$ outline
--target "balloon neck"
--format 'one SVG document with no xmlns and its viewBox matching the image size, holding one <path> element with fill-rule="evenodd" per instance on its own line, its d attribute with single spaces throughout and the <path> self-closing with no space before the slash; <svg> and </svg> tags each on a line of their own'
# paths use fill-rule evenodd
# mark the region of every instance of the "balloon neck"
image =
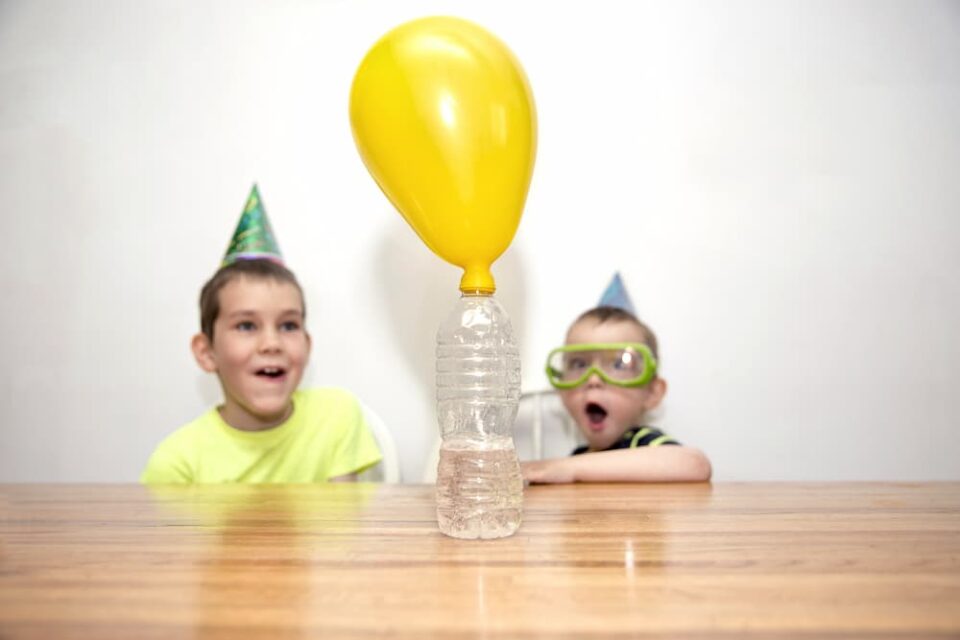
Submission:
<svg viewBox="0 0 960 640">
<path fill-rule="evenodd" d="M 460 290 L 465 295 L 492 295 L 496 289 L 494 279 L 488 267 L 484 266 L 480 267 L 466 267 L 460 283 Z"/>
</svg>

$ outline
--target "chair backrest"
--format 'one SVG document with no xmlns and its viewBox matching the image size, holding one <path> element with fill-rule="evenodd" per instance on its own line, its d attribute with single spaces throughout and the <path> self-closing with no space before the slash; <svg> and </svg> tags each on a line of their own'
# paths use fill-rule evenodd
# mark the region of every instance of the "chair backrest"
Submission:
<svg viewBox="0 0 960 640">
<path fill-rule="evenodd" d="M 569 456 L 575 447 L 585 443 L 574 421 L 563 405 L 559 395 L 555 390 L 549 390 L 526 392 L 521 395 L 517 417 L 514 428 L 514 441 L 520 461 L 564 457 Z"/>
<path fill-rule="evenodd" d="M 521 461 L 569 456 L 575 447 L 585 442 L 582 437 L 574 421 L 563 405 L 558 393 L 553 389 L 549 390 L 528 392 L 521 394 L 513 435 L 518 456 Z M 436 479 L 440 443 L 438 439 L 434 444 L 425 466 L 422 481 L 426 483 L 433 483 Z"/>
<path fill-rule="evenodd" d="M 428 453 L 427 459 L 424 468 L 421 482 L 427 484 L 431 484 L 436 482 L 437 473 L 439 462 L 439 453 L 441 442 L 438 435 L 434 441 L 431 449 Z"/>
<path fill-rule="evenodd" d="M 401 478 L 399 457 L 394 439 L 390 431 L 382 419 L 368 406 L 361 403 L 361 407 L 367 424 L 375 438 L 382 454 L 381 462 L 360 474 L 358 480 L 372 482 L 399 483 Z"/>
</svg>

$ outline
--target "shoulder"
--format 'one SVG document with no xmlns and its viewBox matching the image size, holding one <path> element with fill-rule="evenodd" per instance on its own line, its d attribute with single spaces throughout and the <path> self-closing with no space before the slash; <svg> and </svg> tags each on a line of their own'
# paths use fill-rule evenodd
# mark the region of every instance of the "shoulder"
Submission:
<svg viewBox="0 0 960 640">
<path fill-rule="evenodd" d="M 299 390 L 294 393 L 293 400 L 296 407 L 302 407 L 305 412 L 312 413 L 316 411 L 321 411 L 325 413 L 347 414 L 352 413 L 360 414 L 360 402 L 352 392 L 340 387 L 318 387 L 307 389 Z"/>
<path fill-rule="evenodd" d="M 185 424 L 162 440 L 157 446 L 156 452 L 160 453 L 171 454 L 193 450 L 199 442 L 207 439 L 216 432 L 217 416 L 217 408 L 213 408 Z"/>
<path fill-rule="evenodd" d="M 311 430 L 317 429 L 328 434 L 364 428 L 366 421 L 361 403 L 353 393 L 340 387 L 321 387 L 297 391 L 293 396 L 296 416 L 299 423 Z"/>
<path fill-rule="evenodd" d="M 216 424 L 217 412 L 216 408 L 212 408 L 205 413 L 180 427 L 170 434 L 159 443 L 156 450 L 176 450 L 195 445 L 198 440 L 204 438 Z"/>
<path fill-rule="evenodd" d="M 141 481 L 149 483 L 191 481 L 196 456 L 203 445 L 216 431 L 215 427 L 217 418 L 216 409 L 213 408 L 194 420 L 182 426 L 166 437 L 156 446 L 141 477 Z"/>
<path fill-rule="evenodd" d="M 297 431 L 297 436 L 302 442 L 308 440 L 314 444 L 313 450 L 324 453 L 329 477 L 335 477 L 360 471 L 374 464 L 382 458 L 366 415 L 360 402 L 353 393 L 338 387 L 324 387 L 299 391 L 294 395 L 295 415 L 300 414 L 300 426 Z"/>
<path fill-rule="evenodd" d="M 656 427 L 648 426 L 640 426 L 628 429 L 618 443 L 620 448 L 630 448 L 650 446 L 652 447 L 664 445 L 679 445 L 679 442 Z"/>
</svg>

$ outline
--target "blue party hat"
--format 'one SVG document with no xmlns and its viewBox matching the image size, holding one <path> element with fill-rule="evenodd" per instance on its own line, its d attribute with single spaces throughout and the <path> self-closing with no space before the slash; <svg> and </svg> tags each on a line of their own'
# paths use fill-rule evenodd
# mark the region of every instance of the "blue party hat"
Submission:
<svg viewBox="0 0 960 640">
<path fill-rule="evenodd" d="M 597 306 L 607 306 L 619 308 L 628 312 L 635 316 L 636 312 L 620 275 L 617 271 L 603 293 Z"/>
</svg>

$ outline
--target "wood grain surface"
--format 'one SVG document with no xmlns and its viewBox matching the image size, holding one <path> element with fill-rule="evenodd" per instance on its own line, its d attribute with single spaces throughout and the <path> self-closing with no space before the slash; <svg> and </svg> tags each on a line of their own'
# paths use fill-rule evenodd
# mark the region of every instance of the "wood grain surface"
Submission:
<svg viewBox="0 0 960 640">
<path fill-rule="evenodd" d="M 360 484 L 280 486 L 209 486 L 151 489 L 136 485 L 0 485 L 0 638 L 518 638 L 960 638 L 960 483 L 745 484 L 535 486 L 526 489 L 523 526 L 514 537 L 492 541 L 463 541 L 444 537 L 435 526 L 432 486 Z"/>
</svg>

